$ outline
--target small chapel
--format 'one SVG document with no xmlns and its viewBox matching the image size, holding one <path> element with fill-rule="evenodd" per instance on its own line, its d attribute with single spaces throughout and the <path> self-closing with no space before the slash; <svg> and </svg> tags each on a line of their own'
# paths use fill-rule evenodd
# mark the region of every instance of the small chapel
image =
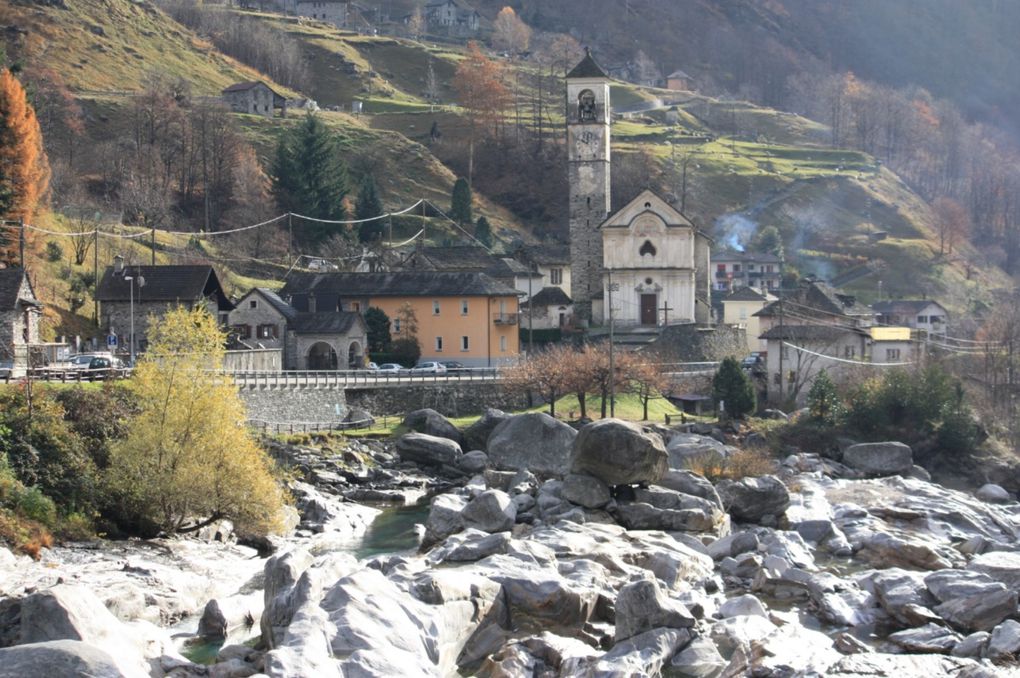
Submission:
<svg viewBox="0 0 1020 678">
<path fill-rule="evenodd" d="M 612 320 L 615 325 L 653 328 L 682 323 L 708 323 L 711 318 L 710 250 L 712 240 L 675 207 L 652 191 L 647 189 L 615 213 L 611 213 L 611 120 L 610 79 L 588 51 L 582 61 L 567 74 L 567 134 L 571 276 L 571 296 L 580 325 L 602 326 Z"/>
</svg>

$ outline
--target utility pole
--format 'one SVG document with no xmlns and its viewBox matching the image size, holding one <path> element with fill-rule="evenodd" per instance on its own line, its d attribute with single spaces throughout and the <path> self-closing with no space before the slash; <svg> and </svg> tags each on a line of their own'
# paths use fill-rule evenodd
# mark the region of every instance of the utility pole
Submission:
<svg viewBox="0 0 1020 678">
<path fill-rule="evenodd" d="M 156 264 L 156 229 L 154 226 L 151 231 L 151 244 L 150 248 L 151 252 L 151 263 L 154 267 Z"/>
<path fill-rule="evenodd" d="M 609 314 L 609 385 L 610 407 L 610 416 L 615 418 L 615 387 L 614 338 L 613 292 L 616 286 L 612 281 L 611 269 L 607 269 L 608 281 L 607 285 Z"/>
<path fill-rule="evenodd" d="M 98 292 L 99 278 L 98 273 L 99 269 L 98 265 L 99 235 L 98 225 L 94 232 L 93 258 L 94 276 L 94 321 L 98 327 L 100 323 L 99 307 Z"/>
<path fill-rule="evenodd" d="M 19 252 L 20 266 L 23 270 L 25 267 L 25 246 L 26 242 L 25 233 L 25 225 L 23 217 L 18 220 L 19 228 Z"/>
<path fill-rule="evenodd" d="M 528 333 L 528 354 L 529 360 L 533 355 L 533 305 L 532 282 L 533 266 L 529 257 L 525 257 L 528 262 L 528 304 L 529 302 L 528 317 L 529 324 Z"/>
<path fill-rule="evenodd" d="M 293 236 L 292 213 L 288 212 L 287 219 L 288 217 L 288 264 L 293 264 Z"/>
<path fill-rule="evenodd" d="M 780 288 L 780 296 L 778 301 L 779 309 L 779 390 L 779 403 L 781 407 L 785 397 L 784 390 L 785 384 L 784 361 L 784 354 L 786 349 L 785 342 L 785 336 L 783 331 L 784 323 L 783 290 Z"/>
</svg>

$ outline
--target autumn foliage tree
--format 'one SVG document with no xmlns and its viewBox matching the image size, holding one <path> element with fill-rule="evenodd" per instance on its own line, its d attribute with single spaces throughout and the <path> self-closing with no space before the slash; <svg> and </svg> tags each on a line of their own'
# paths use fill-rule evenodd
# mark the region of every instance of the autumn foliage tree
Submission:
<svg viewBox="0 0 1020 678">
<path fill-rule="evenodd" d="M 503 115 L 510 102 L 510 93 L 504 81 L 505 76 L 502 64 L 486 56 L 477 42 L 472 41 L 468 45 L 467 55 L 458 65 L 455 76 L 455 85 L 458 101 L 465 110 L 469 121 L 469 140 L 468 183 L 472 180 L 474 160 L 474 147 L 480 134 L 495 134 L 502 122 Z"/>
<path fill-rule="evenodd" d="M 970 220 L 966 210 L 957 201 L 943 196 L 936 199 L 932 205 L 935 218 L 935 224 L 939 240 L 939 254 L 952 254 L 954 247 L 968 235 L 970 228 Z"/>
<path fill-rule="evenodd" d="M 46 198 L 50 174 L 47 158 L 44 150 L 41 129 L 33 109 L 20 82 L 10 71 L 5 69 L 0 74 L 0 217 L 11 220 L 22 219 L 29 220 L 34 214 L 39 203 Z M 7 237 L 0 250 L 0 258 L 10 262 L 15 261 L 18 253 L 18 238 Z"/>
<path fill-rule="evenodd" d="M 272 474 L 273 463 L 245 428 L 245 410 L 234 386 L 213 371 L 222 368 L 224 337 L 214 318 L 202 308 L 190 310 L 178 306 L 165 314 L 160 322 L 149 323 L 154 330 L 148 351 L 136 369 L 129 387 L 140 412 L 131 420 L 128 435 L 111 449 L 108 480 L 128 517 L 150 522 L 168 532 L 189 532 L 220 519 L 230 519 L 238 529 L 250 534 L 262 534 L 279 529 L 283 495 Z"/>
<path fill-rule="evenodd" d="M 532 32 L 529 26 L 522 21 L 512 7 L 504 6 L 493 21 L 492 45 L 497 49 L 506 51 L 512 54 L 516 54 L 527 50 L 531 37 Z"/>
</svg>

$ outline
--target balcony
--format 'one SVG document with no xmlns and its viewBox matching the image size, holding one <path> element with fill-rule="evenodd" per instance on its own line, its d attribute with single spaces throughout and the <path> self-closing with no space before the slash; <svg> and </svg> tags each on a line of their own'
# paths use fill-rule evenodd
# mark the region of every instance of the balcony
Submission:
<svg viewBox="0 0 1020 678">
<path fill-rule="evenodd" d="M 497 325 L 518 325 L 518 315 L 515 313 L 497 313 L 493 315 L 493 322 Z"/>
</svg>

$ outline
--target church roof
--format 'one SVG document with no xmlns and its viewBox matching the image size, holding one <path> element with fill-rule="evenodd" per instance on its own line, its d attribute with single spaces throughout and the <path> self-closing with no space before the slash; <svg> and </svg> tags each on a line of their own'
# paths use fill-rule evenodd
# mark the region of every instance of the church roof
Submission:
<svg viewBox="0 0 1020 678">
<path fill-rule="evenodd" d="M 517 296 L 519 291 L 482 273 L 470 272 L 401 271 L 390 273 L 360 273 L 332 272 L 326 273 L 292 272 L 280 294 L 286 296 L 313 293 L 317 295 L 335 295 L 346 298 L 355 297 L 411 296 L 418 297 L 459 296 Z"/>
<path fill-rule="evenodd" d="M 0 270 L 0 310 L 11 310 L 16 308 L 19 301 L 34 301 L 20 297 L 22 283 L 26 278 L 25 270 L 21 268 L 6 268 Z"/>
<path fill-rule="evenodd" d="M 569 79 L 578 78 L 609 78 L 604 71 L 597 63 L 592 56 L 590 49 L 586 49 L 585 57 L 565 76 Z"/>
<path fill-rule="evenodd" d="M 690 76 L 682 70 L 678 69 L 668 75 L 667 78 L 675 78 L 690 79 Z"/>
</svg>

